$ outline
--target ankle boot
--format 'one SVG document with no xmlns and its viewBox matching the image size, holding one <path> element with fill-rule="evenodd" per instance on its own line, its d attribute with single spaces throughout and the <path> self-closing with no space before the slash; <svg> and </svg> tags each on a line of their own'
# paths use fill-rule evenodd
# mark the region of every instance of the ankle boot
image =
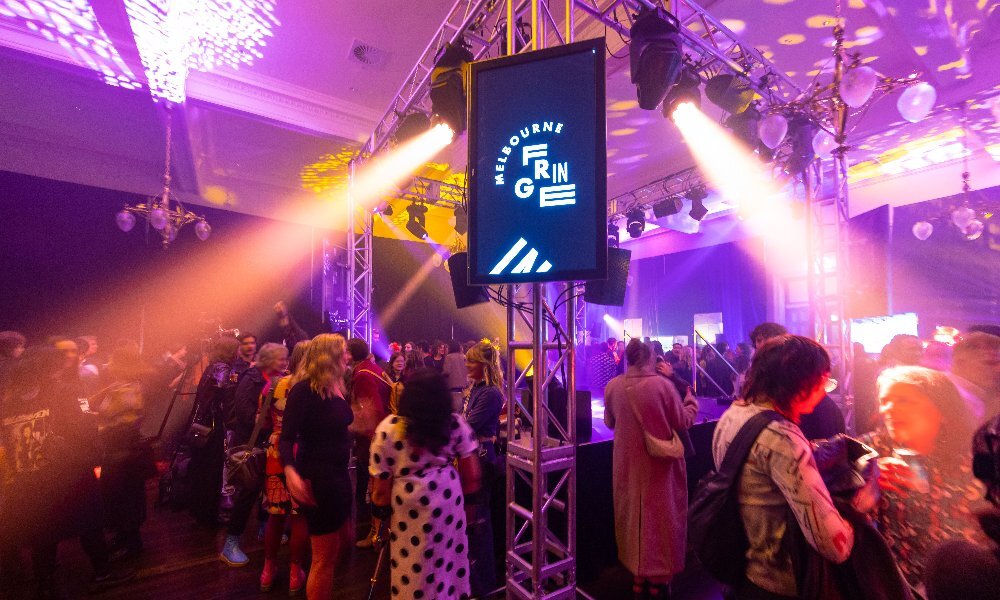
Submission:
<svg viewBox="0 0 1000 600">
<path fill-rule="evenodd" d="M 648 582 L 643 581 L 641 582 L 633 582 L 632 587 L 632 594 L 633 600 L 647 600 L 647 588 Z"/>
<path fill-rule="evenodd" d="M 356 548 L 368 549 L 373 547 L 382 521 L 372 516 L 370 529 L 367 536 L 356 542 Z"/>
<path fill-rule="evenodd" d="M 225 543 L 220 555 L 220 560 L 229 566 L 234 567 L 241 567 L 248 564 L 249 559 L 239 546 L 239 536 L 231 535 L 227 535 Z"/>
<path fill-rule="evenodd" d="M 289 578 L 289 596 L 297 596 L 305 587 L 307 579 L 307 574 L 298 563 L 292 563 Z"/>
<path fill-rule="evenodd" d="M 272 589 L 276 570 L 275 560 L 271 559 L 265 558 L 264 566 L 260 576 L 260 588 L 261 592 L 268 592 Z"/>
</svg>

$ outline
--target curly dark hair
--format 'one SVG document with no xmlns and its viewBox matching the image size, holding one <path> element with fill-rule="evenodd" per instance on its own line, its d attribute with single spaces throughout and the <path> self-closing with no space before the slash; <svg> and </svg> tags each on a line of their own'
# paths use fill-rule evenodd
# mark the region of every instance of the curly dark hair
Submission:
<svg viewBox="0 0 1000 600">
<path fill-rule="evenodd" d="M 771 338 L 758 347 L 748 371 L 741 392 L 742 397 L 750 402 L 759 397 L 769 398 L 777 408 L 787 411 L 797 396 L 814 388 L 830 371 L 830 359 L 826 350 L 814 340 L 802 336 L 786 334 Z"/>
<path fill-rule="evenodd" d="M 437 455 L 450 439 L 451 434 L 452 412 L 452 398 L 444 377 L 432 369 L 421 368 L 410 374 L 405 381 L 405 386 L 398 407 L 398 415 L 405 420 L 407 440 L 416 446 L 424 448 Z"/>
</svg>

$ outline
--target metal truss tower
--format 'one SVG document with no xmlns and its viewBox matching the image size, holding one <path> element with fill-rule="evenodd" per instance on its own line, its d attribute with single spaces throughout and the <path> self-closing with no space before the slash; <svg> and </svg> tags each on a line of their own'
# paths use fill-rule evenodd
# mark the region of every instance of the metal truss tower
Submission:
<svg viewBox="0 0 1000 600">
<path fill-rule="evenodd" d="M 352 187 L 349 183 L 348 192 L 347 244 L 348 256 L 348 329 L 349 337 L 363 339 L 371 346 L 373 323 L 372 301 L 373 287 L 373 212 L 355 203 Z M 358 162 L 357 157 L 349 163 L 349 181 L 353 183 Z"/>
<path fill-rule="evenodd" d="M 576 598 L 576 505 L 575 346 L 580 326 L 585 333 L 585 315 L 577 306 L 578 285 L 565 282 L 565 314 L 562 325 L 541 284 L 507 287 L 507 430 L 508 434 L 506 532 L 507 598 Z M 666 8 L 678 18 L 686 51 L 695 57 L 702 69 L 743 74 L 760 97 L 779 104 L 800 94 L 788 77 L 721 23 L 691 0 L 644 0 L 457 0 L 393 99 L 352 165 L 351 172 L 386 146 L 404 116 L 416 110 L 430 115 L 429 82 L 438 51 L 447 44 L 463 40 L 470 45 L 474 60 L 529 51 L 572 42 L 576 36 L 598 37 L 609 27 L 621 35 L 607 39 L 611 52 L 625 45 L 635 13 L 644 8 Z M 349 237 L 351 291 L 349 311 L 352 335 L 371 340 L 372 214 L 355 204 L 349 193 Z M 548 405 L 549 387 L 561 369 L 566 368 L 567 417 L 565 424 L 554 417 Z M 531 410 L 514 395 L 526 375 L 517 380 L 515 354 L 530 351 Z M 443 187 L 426 186 L 403 193 L 434 202 L 436 193 L 445 201 Z M 531 433 L 516 428 L 523 419 Z M 530 298 L 517 302 L 530 287 Z"/>
</svg>

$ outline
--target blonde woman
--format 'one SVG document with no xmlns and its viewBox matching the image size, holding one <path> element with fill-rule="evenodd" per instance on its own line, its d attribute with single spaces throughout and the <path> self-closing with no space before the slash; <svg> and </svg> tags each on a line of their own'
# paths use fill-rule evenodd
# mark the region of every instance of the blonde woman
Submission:
<svg viewBox="0 0 1000 600">
<path fill-rule="evenodd" d="M 291 520 L 289 593 L 296 596 L 305 585 L 306 574 L 302 566 L 308 550 L 309 541 L 307 524 L 296 502 L 292 499 L 284 480 L 279 445 L 289 390 L 305 378 L 305 357 L 311 341 L 305 340 L 297 343 L 293 349 L 289 361 L 290 374 L 280 379 L 275 385 L 267 422 L 271 431 L 266 458 L 266 473 L 264 489 L 264 505 L 269 515 L 264 534 L 264 547 L 265 563 L 260 578 L 260 589 L 266 593 L 273 587 L 278 553 L 287 518 Z"/>
<path fill-rule="evenodd" d="M 503 380 L 497 348 L 486 340 L 471 347 L 466 354 L 466 367 L 468 376 L 472 383 L 464 417 L 477 438 L 482 472 L 481 492 L 477 496 L 478 503 L 469 498 L 467 506 L 470 516 L 469 550 L 470 568 L 470 583 L 473 597 L 485 596 L 496 587 L 496 579 L 490 503 L 493 482 L 500 474 L 495 446 L 500 425 L 500 416 L 504 401 L 502 393 Z"/>
<path fill-rule="evenodd" d="M 353 496 L 348 470 L 352 438 L 348 428 L 353 418 L 344 383 L 344 375 L 350 358 L 344 337 L 334 334 L 322 334 L 313 338 L 305 355 L 304 378 L 292 387 L 287 398 L 279 445 L 279 450 L 288 490 L 300 506 L 308 525 L 312 551 L 312 565 L 306 584 L 307 597 L 311 599 L 327 599 L 332 597 L 335 571 L 350 543 L 353 530 L 350 520 Z"/>
</svg>

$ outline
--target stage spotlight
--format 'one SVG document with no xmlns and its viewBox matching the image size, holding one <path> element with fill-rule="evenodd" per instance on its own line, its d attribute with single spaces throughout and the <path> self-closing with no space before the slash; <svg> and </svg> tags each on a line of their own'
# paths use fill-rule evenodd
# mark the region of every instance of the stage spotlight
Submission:
<svg viewBox="0 0 1000 600">
<path fill-rule="evenodd" d="M 468 63 L 472 62 L 473 57 L 463 40 L 455 44 L 446 45 L 432 72 L 430 86 L 430 96 L 433 113 L 444 123 L 448 125 L 456 137 L 466 129 L 466 110 L 465 73 Z"/>
<path fill-rule="evenodd" d="M 607 230 L 607 244 L 609 248 L 619 248 L 619 230 L 617 226 L 613 223 L 609 223 Z"/>
<path fill-rule="evenodd" d="M 463 206 L 456 206 L 454 210 L 454 228 L 459 235 L 465 235 L 468 231 L 468 214 L 466 208 Z"/>
<path fill-rule="evenodd" d="M 678 213 L 683 206 L 683 200 L 679 197 L 675 196 L 666 199 L 657 203 L 652 206 L 654 216 L 658 219 Z"/>
<path fill-rule="evenodd" d="M 413 112 L 402 117 L 396 130 L 393 138 L 397 144 L 413 139 L 429 130 L 431 126 L 430 118 L 425 114 L 421 112 Z"/>
<path fill-rule="evenodd" d="M 630 30 L 630 71 L 632 83 L 636 85 L 639 107 L 645 110 L 654 110 L 664 99 L 669 89 L 676 83 L 683 65 L 683 51 L 676 17 L 661 9 L 641 11 Z"/>
<path fill-rule="evenodd" d="M 755 150 L 761 145 L 758 130 L 761 116 L 758 110 L 754 106 L 749 106 L 745 111 L 733 114 L 725 120 L 725 124 L 733 133 L 735 137 L 744 143 L 751 151 Z"/>
<path fill-rule="evenodd" d="M 694 221 L 701 221 L 708 214 L 708 210 L 704 205 L 703 201 L 707 198 L 708 194 L 703 186 L 696 186 L 688 191 L 685 195 L 692 202 L 692 207 L 688 214 Z"/>
<path fill-rule="evenodd" d="M 682 71 L 677 82 L 667 95 L 663 103 L 663 115 L 667 118 L 672 118 L 674 111 L 679 104 L 683 102 L 689 102 L 699 108 L 701 104 L 701 94 L 699 88 L 701 81 L 699 75 L 689 67 L 685 67 Z"/>
<path fill-rule="evenodd" d="M 640 208 L 633 208 L 626 213 L 627 224 L 626 228 L 631 238 L 637 238 L 641 236 L 645 228 L 645 218 L 644 211 Z"/>
<path fill-rule="evenodd" d="M 705 85 L 705 94 L 712 102 L 727 112 L 737 114 L 747 110 L 754 97 L 755 92 L 751 89 L 749 81 L 743 77 L 727 73 L 723 73 L 710 78 Z"/>
<path fill-rule="evenodd" d="M 426 216 L 427 208 L 424 204 L 412 203 L 407 207 L 408 217 L 406 228 L 409 232 L 419 239 L 423 240 L 427 238 L 426 223 Z"/>
<path fill-rule="evenodd" d="M 801 173 L 812 163 L 816 156 L 813 146 L 813 141 L 817 128 L 815 124 L 806 115 L 795 115 L 789 119 L 789 129 L 788 136 L 791 140 L 791 151 L 786 165 L 789 173 Z"/>
</svg>

